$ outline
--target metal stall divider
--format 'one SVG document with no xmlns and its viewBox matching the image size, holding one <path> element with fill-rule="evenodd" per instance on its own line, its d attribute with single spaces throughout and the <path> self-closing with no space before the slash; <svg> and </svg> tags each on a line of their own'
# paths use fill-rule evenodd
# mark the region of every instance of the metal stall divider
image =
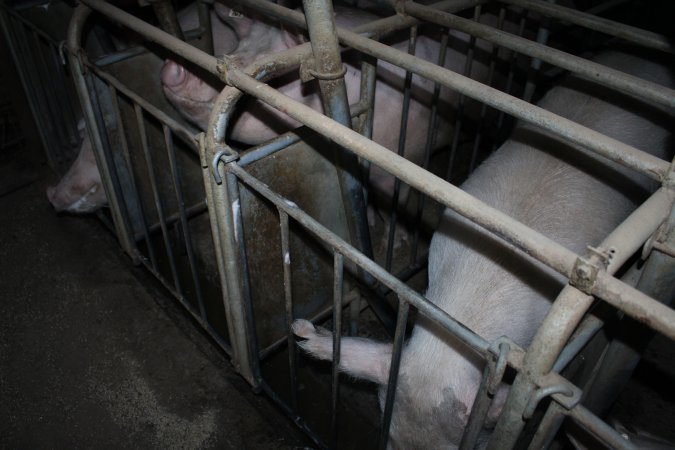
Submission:
<svg viewBox="0 0 675 450">
<path fill-rule="evenodd" d="M 68 77 L 64 67 L 65 63 L 61 45 L 58 38 L 42 30 L 21 15 L 21 9 L 2 1 L 0 5 L 0 21 L 3 33 L 19 75 L 32 114 L 37 124 L 37 132 L 47 155 L 48 163 L 53 170 L 62 173 L 74 157 L 80 139 L 77 127 L 79 105 L 73 102 L 74 98 L 69 92 Z"/>
<path fill-rule="evenodd" d="M 250 275 L 245 226 L 240 203 L 245 189 L 269 202 L 278 215 L 281 245 L 277 258 L 283 271 L 285 339 L 291 349 L 295 343 L 290 331 L 291 320 L 297 318 L 297 296 L 291 263 L 297 260 L 289 242 L 291 226 L 305 229 L 331 257 L 334 360 L 340 358 L 341 310 L 344 305 L 345 271 L 352 263 L 396 295 L 398 310 L 394 348 L 381 428 L 380 448 L 386 448 L 409 305 L 475 351 L 487 363 L 461 447 L 472 448 L 485 418 L 491 397 L 508 364 L 517 374 L 504 409 L 490 441 L 490 448 L 512 448 L 539 402 L 548 398 L 552 400 L 530 446 L 550 442 L 566 415 L 605 443 L 618 449 L 633 447 L 581 403 L 581 390 L 552 369 L 596 297 L 671 339 L 675 339 L 675 311 L 612 276 L 672 214 L 674 175 L 672 165 L 545 110 L 439 66 L 372 40 L 380 31 L 414 26 L 423 20 L 462 31 L 527 56 L 541 60 L 668 107 L 675 107 L 675 92 L 600 65 L 487 27 L 439 9 L 458 11 L 478 2 L 448 0 L 426 7 L 409 1 L 396 3 L 399 16 L 379 21 L 354 31 L 336 29 L 340 43 L 379 60 L 386 61 L 545 130 L 660 182 L 663 186 L 603 241 L 600 248 L 615 249 L 610 263 L 605 267 L 599 254 L 578 255 L 434 175 L 346 127 L 289 98 L 261 82 L 275 72 L 302 63 L 311 50 L 311 43 L 286 51 L 282 57 L 268 57 L 243 70 L 226 60 L 217 60 L 99 0 L 86 0 L 80 9 L 82 22 L 91 8 L 124 25 L 220 78 L 229 85 L 217 99 L 200 151 L 207 200 L 232 348 L 233 363 L 251 385 L 268 393 L 320 445 L 328 445 L 325 438 L 309 429 L 308 418 L 301 412 L 295 350 L 288 351 L 290 395 L 279 393 L 261 366 L 261 356 L 268 356 L 280 343 L 259 346 Z M 304 138 L 304 132 L 289 133 L 242 156 L 226 144 L 226 131 L 234 104 L 244 93 L 259 99 L 346 149 L 380 167 L 441 204 L 456 211 L 570 280 L 552 307 L 527 351 L 505 337 L 489 343 L 423 297 L 344 239 L 253 174 L 249 166 Z M 305 15 L 262 0 L 238 0 L 241 4 L 301 28 L 306 28 Z M 535 5 L 541 13 L 557 18 L 576 18 L 579 25 L 617 30 L 622 27 L 560 8 L 544 9 L 543 2 L 528 1 L 526 6 Z M 666 239 L 672 239 L 672 215 L 667 230 L 658 235 L 652 257 L 656 256 L 654 274 L 665 270 L 672 278 L 672 260 Z M 339 375 L 333 362 L 328 438 L 336 440 Z M 635 30 L 628 36 L 617 31 L 613 34 L 655 47 L 662 46 L 662 39 Z M 351 111 L 354 116 L 373 109 L 366 102 Z M 167 241 L 166 225 L 157 201 L 163 237 Z M 88 111 L 88 121 L 97 125 L 93 112 Z M 653 275 L 645 271 L 645 284 Z"/>
<path fill-rule="evenodd" d="M 228 298 L 226 293 L 221 292 L 214 252 L 220 246 L 214 246 L 211 239 L 209 219 L 204 196 L 199 154 L 199 135 L 137 93 L 117 77 L 124 74 L 124 65 L 137 60 L 151 64 L 160 64 L 162 60 L 141 49 L 124 50 L 120 54 L 107 56 L 105 60 L 107 71 L 90 61 L 82 45 L 83 30 L 92 10 L 82 6 L 76 8 L 70 23 L 67 50 L 78 94 L 81 98 L 97 164 L 105 187 L 118 238 L 123 248 L 136 263 L 144 265 L 188 311 L 226 353 L 231 354 L 232 329 L 225 322 L 227 303 L 217 299 Z"/>
</svg>

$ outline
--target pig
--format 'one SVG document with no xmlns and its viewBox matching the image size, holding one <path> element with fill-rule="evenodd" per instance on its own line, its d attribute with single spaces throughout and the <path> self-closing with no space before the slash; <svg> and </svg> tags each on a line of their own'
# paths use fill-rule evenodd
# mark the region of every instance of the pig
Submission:
<svg viewBox="0 0 675 450">
<path fill-rule="evenodd" d="M 501 147 L 481 164 L 462 186 L 465 191 L 579 254 L 585 254 L 586 245 L 596 245 L 632 211 L 657 186 L 654 182 L 533 126 L 521 124 Z M 507 335 L 523 348 L 527 347 L 566 279 L 480 228 L 450 209 L 446 209 L 432 240 L 429 254 L 427 299 L 488 341 Z M 458 445 L 466 425 L 480 381 L 483 362 L 472 352 L 420 314 L 409 340 L 404 347 L 389 436 L 390 449 L 453 448 Z M 590 81 L 570 76 L 566 82 L 550 90 L 538 106 L 665 159 L 672 157 L 668 142 L 673 124 L 672 112 L 596 85 Z M 340 368 L 343 372 L 379 383 L 381 403 L 390 367 L 391 345 L 359 338 L 344 337 L 342 341 Z M 672 88 L 674 80 L 666 66 L 623 49 L 602 53 L 597 62 Z M 332 357 L 332 334 L 298 318 L 291 326 L 303 350 L 315 358 L 329 361 Z M 486 429 L 493 427 L 505 401 L 508 387 L 502 384 L 488 414 Z"/>
<path fill-rule="evenodd" d="M 107 197 L 102 185 L 101 177 L 94 156 L 92 144 L 84 120 L 80 120 L 78 127 L 80 134 L 81 142 L 77 157 L 65 174 L 56 185 L 47 187 L 47 198 L 57 212 L 82 213 L 82 214 L 94 212 L 107 204 Z M 212 24 L 214 40 L 214 50 L 218 56 L 232 51 L 231 46 L 236 45 L 236 37 L 232 29 L 223 23 L 216 14 L 212 12 Z M 115 138 L 116 126 L 112 117 L 112 104 L 106 87 L 95 77 L 96 88 L 102 105 L 104 120 L 110 134 L 113 145 L 119 137 Z M 176 13 L 183 30 L 195 29 L 198 25 L 198 16 L 196 2 Z M 112 156 L 117 161 L 120 171 L 124 171 L 125 165 L 120 154 L 116 153 Z M 119 173 L 118 176 L 128 178 L 131 174 Z"/>
<path fill-rule="evenodd" d="M 297 45 L 304 40 L 302 36 L 256 16 L 216 3 L 215 10 L 235 31 L 240 41 L 235 51 L 227 56 L 228 60 L 243 68 L 260 58 Z M 216 98 L 219 91 L 173 61 L 167 61 L 162 71 L 161 77 L 166 97 L 186 119 L 205 131 Z M 378 62 L 378 71 L 374 110 L 373 140 L 396 152 L 398 142 L 405 71 L 386 62 Z M 247 103 L 245 108 L 234 120 L 228 135 L 232 140 L 249 145 L 256 145 L 277 136 L 281 132 L 301 125 L 282 113 L 260 102 Z M 406 139 L 406 157 L 418 164 L 422 163 L 434 83 L 414 76 L 409 116 L 409 124 Z M 303 84 L 297 76 L 285 76 L 270 83 L 282 93 L 317 110 L 323 109 L 315 85 Z M 451 136 L 451 106 L 457 102 L 459 95 L 444 88 L 441 95 L 439 136 L 435 139 L 438 146 L 448 143 Z M 350 29 L 374 20 L 378 17 L 363 10 L 336 5 L 335 9 L 337 26 Z M 360 68 L 353 55 L 345 55 L 346 71 L 345 78 L 349 102 L 354 103 L 359 100 Z M 377 196 L 391 198 L 395 179 L 379 168 L 374 166 L 371 170 L 370 180 Z M 426 60 L 436 62 L 440 44 L 435 37 L 422 34 L 417 39 L 416 55 Z M 449 46 L 444 66 L 459 73 L 464 71 L 465 54 Z M 472 77 L 481 80 L 487 80 L 488 69 L 485 64 L 474 62 Z M 407 51 L 407 40 L 393 44 L 396 49 Z M 453 38 L 466 41 L 466 37 L 456 33 Z M 493 15 L 486 20 L 497 21 Z"/>
</svg>

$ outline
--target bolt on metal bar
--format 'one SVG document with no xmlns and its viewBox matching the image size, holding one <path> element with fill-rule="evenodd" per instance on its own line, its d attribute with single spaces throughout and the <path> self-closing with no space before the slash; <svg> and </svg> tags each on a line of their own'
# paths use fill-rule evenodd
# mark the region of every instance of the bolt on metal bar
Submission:
<svg viewBox="0 0 675 450">
<path fill-rule="evenodd" d="M 292 275 L 292 267 L 291 262 L 289 220 L 288 215 L 283 211 L 278 209 L 280 224 L 281 244 L 283 271 L 284 292 L 286 321 L 286 340 L 288 351 L 289 372 L 290 380 L 290 408 L 296 415 L 298 411 L 298 401 L 297 362 L 298 360 L 294 336 L 291 329 L 291 326 L 295 318 L 293 306 Z M 260 360 L 263 357 L 259 356 Z"/>
<path fill-rule="evenodd" d="M 525 371 L 516 377 L 488 448 L 494 448 L 498 445 L 513 446 L 524 426 L 523 413 L 529 400 L 535 389 L 535 385 L 531 378 L 549 373 L 570 337 L 592 304 L 593 297 L 567 284 L 556 299 L 537 331 L 523 361 Z M 653 299 L 625 285 L 611 276 L 642 244 L 649 236 L 663 221 L 664 211 L 669 211 L 673 202 L 673 193 L 666 188 L 661 188 L 636 210 L 599 245 L 601 249 L 615 249 L 613 256 L 605 271 L 599 271 L 592 293 L 600 298 L 639 320 L 649 319 L 649 326 L 675 340 L 675 329 L 671 326 L 675 321 L 675 312 Z"/>
<path fill-rule="evenodd" d="M 342 309 L 344 266 L 343 260 L 344 258 L 339 252 L 335 252 L 333 265 L 334 267 L 333 275 L 334 279 L 333 288 L 333 334 L 332 371 L 331 406 L 330 431 L 331 441 L 337 446 L 338 433 L 337 422 L 337 417 L 339 386 L 339 369 L 341 350 L 342 316 Z"/>
<path fill-rule="evenodd" d="M 458 16 L 421 5 L 411 1 L 407 1 L 403 3 L 406 13 L 427 21 L 452 28 L 486 40 L 501 46 L 566 69 L 573 73 L 584 76 L 602 84 L 668 107 L 675 107 L 675 91 L 627 74 L 622 72 L 582 58 L 574 56 L 556 49 L 534 42 Z"/>
<path fill-rule="evenodd" d="M 637 28 L 624 24 L 565 7 L 536 0 L 498 0 L 504 3 L 522 7 L 549 17 L 557 19 L 610 35 L 645 47 L 654 49 L 673 54 L 675 54 L 675 48 L 667 37 L 662 35 Z"/>
<path fill-rule="evenodd" d="M 185 200 L 179 174 L 179 170 L 176 159 L 176 152 L 171 131 L 166 124 L 162 124 L 162 126 L 170 169 L 175 196 L 179 214 L 183 237 L 183 241 L 185 245 L 191 274 L 200 314 L 203 320 L 207 321 L 206 313 L 200 280 L 193 248 L 192 240 L 186 213 Z"/>
</svg>

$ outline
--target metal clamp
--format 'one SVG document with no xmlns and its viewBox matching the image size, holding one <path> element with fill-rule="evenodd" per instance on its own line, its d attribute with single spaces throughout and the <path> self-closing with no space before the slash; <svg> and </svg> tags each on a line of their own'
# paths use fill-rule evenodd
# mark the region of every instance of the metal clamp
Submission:
<svg viewBox="0 0 675 450">
<path fill-rule="evenodd" d="M 65 40 L 63 40 L 59 42 L 58 47 L 58 52 L 60 59 L 62 65 L 65 66 L 67 65 L 67 61 L 65 56 L 66 46 L 67 44 Z"/>
<path fill-rule="evenodd" d="M 569 400 L 565 402 L 559 402 L 562 406 L 569 410 L 578 404 L 581 399 L 581 392 L 579 389 L 575 389 L 572 385 L 563 383 L 559 383 L 539 388 L 531 397 L 523 413 L 523 419 L 527 420 L 531 418 L 539 403 L 545 398 L 557 394 L 563 395 L 565 397 L 569 398 Z"/>
<path fill-rule="evenodd" d="M 341 79 L 347 73 L 347 68 L 345 64 L 342 64 L 341 69 L 335 72 L 320 72 L 315 69 L 315 61 L 313 57 L 301 60 L 300 67 L 300 78 L 303 83 L 315 79 L 326 81 Z"/>
<path fill-rule="evenodd" d="M 587 248 L 589 255 L 597 257 L 605 270 L 608 267 L 615 254 L 616 250 L 617 249 L 611 248 L 607 250 L 590 246 L 587 246 Z"/>
<path fill-rule="evenodd" d="M 492 355 L 496 356 L 496 360 L 494 359 L 490 361 L 489 368 L 490 371 L 487 390 L 488 390 L 489 394 L 494 396 L 502 380 L 508 364 L 508 356 L 512 346 L 512 341 L 505 336 L 502 336 L 493 341 L 490 346 L 490 350 Z"/>
<path fill-rule="evenodd" d="M 223 181 L 218 169 L 220 163 L 228 164 L 239 159 L 239 153 L 231 149 L 229 146 L 225 145 L 226 146 L 219 146 L 220 150 L 216 153 L 212 160 L 212 171 L 215 182 L 219 185 L 223 183 L 221 182 Z"/>
<path fill-rule="evenodd" d="M 585 293 L 591 295 L 592 289 L 596 283 L 599 270 L 599 268 L 588 260 L 578 256 L 569 279 L 571 285 Z"/>
</svg>

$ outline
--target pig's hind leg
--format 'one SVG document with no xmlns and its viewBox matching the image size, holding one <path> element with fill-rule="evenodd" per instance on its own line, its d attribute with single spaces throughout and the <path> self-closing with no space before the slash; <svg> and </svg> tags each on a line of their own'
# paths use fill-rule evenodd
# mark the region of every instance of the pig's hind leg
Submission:
<svg viewBox="0 0 675 450">
<path fill-rule="evenodd" d="M 355 337 L 342 337 L 341 342 L 340 362 L 339 366 L 340 370 L 358 378 L 364 378 L 379 384 L 385 384 L 388 377 L 392 350 L 392 345 L 373 341 L 368 339 Z M 311 322 L 303 319 L 293 321 L 292 328 L 293 334 L 305 340 L 297 342 L 299 346 L 313 357 L 318 359 L 331 361 L 333 353 L 333 339 L 332 332 L 320 327 L 316 328 Z"/>
</svg>

